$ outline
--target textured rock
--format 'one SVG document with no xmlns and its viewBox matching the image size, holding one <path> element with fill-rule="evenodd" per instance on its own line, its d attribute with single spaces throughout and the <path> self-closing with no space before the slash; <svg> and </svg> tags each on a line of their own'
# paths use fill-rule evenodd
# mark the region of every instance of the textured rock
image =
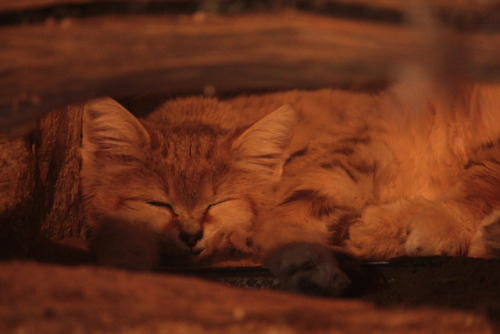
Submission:
<svg viewBox="0 0 500 334">
<path fill-rule="evenodd" d="M 336 333 L 494 333 L 494 326 L 480 314 L 444 309 L 422 308 L 377 308 L 373 304 L 347 299 L 315 299 L 280 292 L 229 287 L 193 278 L 164 274 L 138 273 L 83 266 L 79 267 L 67 267 L 21 262 L 0 263 L 0 332 L 35 333 L 96 333 L 109 332 L 132 333 L 315 333 L 325 332 Z"/>
</svg>

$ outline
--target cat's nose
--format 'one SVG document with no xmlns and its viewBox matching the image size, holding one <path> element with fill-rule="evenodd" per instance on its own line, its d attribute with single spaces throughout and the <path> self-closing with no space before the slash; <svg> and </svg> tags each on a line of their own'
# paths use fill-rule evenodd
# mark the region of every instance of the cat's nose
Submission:
<svg viewBox="0 0 500 334">
<path fill-rule="evenodd" d="M 179 237 L 181 241 L 191 248 L 195 246 L 198 241 L 203 237 L 203 231 L 198 232 L 193 234 L 194 233 L 187 233 L 183 231 L 182 230 L 179 234 Z"/>
</svg>

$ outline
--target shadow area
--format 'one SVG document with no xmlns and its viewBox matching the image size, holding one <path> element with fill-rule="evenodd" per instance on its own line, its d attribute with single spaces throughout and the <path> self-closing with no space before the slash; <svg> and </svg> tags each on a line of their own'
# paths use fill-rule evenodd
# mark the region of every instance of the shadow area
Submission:
<svg viewBox="0 0 500 334">
<path fill-rule="evenodd" d="M 483 315 L 500 327 L 500 259 L 483 259 L 448 257 L 423 257 L 419 258 L 405 257 L 397 258 L 388 262 L 360 264 L 347 257 L 338 259 L 340 267 L 347 273 L 353 283 L 340 298 L 356 299 L 372 303 L 382 308 L 435 307 L 475 312 Z M 200 267 L 163 267 L 155 271 L 159 274 L 172 274 L 195 277 L 241 288 L 280 290 L 280 282 L 270 274 L 268 270 L 257 263 L 249 261 L 225 261 Z M 37 251 L 27 257 L 36 261 L 64 265 L 92 265 L 95 261 L 86 248 L 85 241 L 77 239 L 68 239 L 61 242 L 43 240 L 35 247 Z"/>
<path fill-rule="evenodd" d="M 387 262 L 375 263 L 353 264 L 351 259 L 339 259 L 340 266 L 350 277 L 353 283 L 340 298 L 356 299 L 373 303 L 382 308 L 396 308 L 427 307 L 448 308 L 479 313 L 484 315 L 494 322 L 500 325 L 500 259 L 491 260 L 467 258 L 443 257 L 424 257 L 420 258 L 402 257 Z M 214 267 L 179 269 L 165 268 L 162 272 L 193 276 L 239 287 L 263 289 L 280 289 L 279 281 L 271 275 L 267 269 L 256 264 L 241 266 L 236 263 L 222 264 Z"/>
</svg>

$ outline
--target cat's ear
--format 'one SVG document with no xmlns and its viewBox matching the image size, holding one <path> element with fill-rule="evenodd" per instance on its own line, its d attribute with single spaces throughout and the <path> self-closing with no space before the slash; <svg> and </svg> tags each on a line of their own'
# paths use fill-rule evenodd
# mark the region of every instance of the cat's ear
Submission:
<svg viewBox="0 0 500 334">
<path fill-rule="evenodd" d="M 286 158 L 286 153 L 293 136 L 296 120 L 296 113 L 290 105 L 284 105 L 266 116 L 252 125 L 233 142 L 232 151 L 234 157 L 237 162 L 242 168 L 249 169 L 270 175 L 277 176 L 281 175 L 283 164 Z"/>
<path fill-rule="evenodd" d="M 150 141 L 149 135 L 143 126 L 133 115 L 117 102 L 110 98 L 100 98 L 86 103 L 84 109 L 82 131 L 82 155 L 100 160 L 114 159 L 124 163 L 134 161 L 143 161 L 145 153 L 145 148 L 149 145 Z"/>
</svg>

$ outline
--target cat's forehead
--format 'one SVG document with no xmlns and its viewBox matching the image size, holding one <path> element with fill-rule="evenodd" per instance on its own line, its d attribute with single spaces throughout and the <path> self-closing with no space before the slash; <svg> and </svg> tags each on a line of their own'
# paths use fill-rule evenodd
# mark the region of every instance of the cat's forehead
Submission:
<svg viewBox="0 0 500 334">
<path fill-rule="evenodd" d="M 171 160 L 177 163 L 190 162 L 197 160 L 209 160 L 219 156 L 228 149 L 229 140 L 227 131 L 201 123 L 195 122 L 186 122 L 181 124 L 157 129 L 151 135 L 151 144 L 152 150 L 164 160 Z"/>
<path fill-rule="evenodd" d="M 228 172 L 230 163 L 229 154 L 230 134 L 226 131 L 200 124 L 189 123 L 176 126 L 166 127 L 151 133 L 152 158 L 157 172 L 161 174 L 165 182 L 168 186 L 170 195 L 174 196 L 183 201 L 187 207 L 195 205 L 203 195 L 207 195 Z"/>
</svg>

